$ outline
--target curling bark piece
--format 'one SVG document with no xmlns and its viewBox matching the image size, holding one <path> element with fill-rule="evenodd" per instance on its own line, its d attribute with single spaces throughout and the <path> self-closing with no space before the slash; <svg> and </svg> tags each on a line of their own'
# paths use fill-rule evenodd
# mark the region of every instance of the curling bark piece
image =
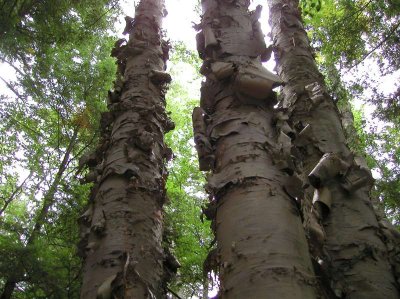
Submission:
<svg viewBox="0 0 400 299">
<path fill-rule="evenodd" d="M 292 139 L 293 139 L 295 135 L 295 131 L 290 127 L 287 121 L 278 121 L 277 126 L 281 131 Z"/>
<path fill-rule="evenodd" d="M 277 129 L 281 130 L 282 132 L 288 136 L 293 140 L 295 139 L 296 135 L 296 131 L 289 124 L 289 116 L 285 108 L 280 110 L 278 110 L 274 117 L 273 124 L 276 125 Z"/>
<path fill-rule="evenodd" d="M 127 40 L 123 38 L 124 39 L 120 39 L 115 42 L 114 47 L 111 51 L 111 57 L 119 58 L 122 53 L 124 50 L 126 46 Z"/>
<path fill-rule="evenodd" d="M 261 62 L 268 62 L 270 60 L 272 53 L 272 45 L 271 45 L 267 47 L 266 47 L 261 55 L 260 60 L 261 58 Z"/>
<path fill-rule="evenodd" d="M 118 102 L 120 99 L 120 92 L 116 90 L 112 91 L 111 90 L 109 91 L 108 92 L 107 105 L 108 107 L 113 104 Z"/>
<path fill-rule="evenodd" d="M 206 219 L 211 221 L 215 219 L 217 207 L 217 202 L 215 201 L 211 201 L 206 207 L 202 207 L 202 210 L 201 219 L 203 223 L 203 215 L 206 216 Z"/>
<path fill-rule="evenodd" d="M 98 290 L 97 293 L 96 299 L 111 299 L 112 297 L 112 284 L 117 276 L 118 275 L 112 275 L 106 279 L 101 285 Z"/>
<path fill-rule="evenodd" d="M 125 16 L 125 23 L 126 21 L 125 27 L 123 33 L 123 35 L 129 34 L 133 31 L 135 22 L 134 18 L 133 18 L 129 16 Z"/>
<path fill-rule="evenodd" d="M 324 101 L 326 97 L 330 97 L 329 96 L 324 87 L 317 82 L 315 82 L 313 83 L 305 86 L 306 93 L 307 91 L 309 95 L 309 96 L 313 103 L 315 108 L 322 102 Z"/>
<path fill-rule="evenodd" d="M 112 113 L 108 111 L 104 111 L 106 112 L 102 112 L 100 118 L 100 132 L 104 134 L 105 132 L 105 134 L 109 133 L 111 128 L 110 127 L 114 120 L 114 118 L 113 113 Z"/>
<path fill-rule="evenodd" d="M 218 271 L 219 263 L 219 259 L 217 250 L 216 248 L 211 250 L 210 251 L 207 256 L 203 263 L 203 274 L 206 275 L 212 271 L 214 271 L 216 274 Z"/>
<path fill-rule="evenodd" d="M 78 251 L 77 252 L 79 257 L 84 258 L 86 257 L 86 247 L 88 244 L 89 237 L 93 211 L 93 205 L 94 204 L 90 203 L 88 209 L 78 218 L 78 222 L 80 234 L 80 240 L 77 247 Z"/>
<path fill-rule="evenodd" d="M 294 174 L 295 166 L 292 159 L 291 153 L 292 147 L 291 138 L 282 131 L 278 131 L 277 146 L 274 150 L 270 151 L 271 157 L 274 164 L 277 168 L 291 176 Z"/>
<path fill-rule="evenodd" d="M 238 93 L 243 95 L 242 99 L 250 97 L 256 100 L 265 100 L 268 98 L 270 98 L 273 93 L 273 88 L 277 87 L 283 84 L 283 81 L 279 77 L 260 65 L 249 65 L 245 67 L 240 67 L 236 75 L 234 83 L 234 88 Z"/>
<path fill-rule="evenodd" d="M 233 75 L 234 71 L 234 64 L 232 63 L 218 61 L 211 64 L 211 70 L 213 77 L 209 75 L 210 79 L 217 80 L 223 80 L 229 78 Z"/>
<path fill-rule="evenodd" d="M 164 264 L 166 267 L 169 273 L 168 273 L 171 279 L 177 272 L 177 271 L 181 266 L 180 262 L 177 259 L 171 252 L 167 246 L 164 250 L 165 252 L 165 259 Z"/>
<path fill-rule="evenodd" d="M 198 54 L 201 59 L 204 59 L 205 57 L 205 41 L 203 32 L 202 31 L 196 34 L 196 45 Z"/>
<path fill-rule="evenodd" d="M 337 154 L 333 153 L 328 153 L 323 155 L 321 159 L 315 167 L 308 176 L 310 182 L 312 186 L 318 189 L 326 185 L 329 181 L 333 179 L 344 175 L 350 166 L 350 165 L 341 159 Z"/>
<path fill-rule="evenodd" d="M 300 132 L 297 135 L 294 142 L 295 146 L 299 147 L 303 147 L 313 143 L 314 141 L 312 129 L 311 125 L 307 124 L 306 124 L 304 128 L 302 128 Z"/>
<path fill-rule="evenodd" d="M 367 171 L 364 169 L 359 169 L 355 168 L 357 169 L 350 169 L 349 173 L 344 177 L 344 181 L 341 185 L 348 193 L 352 193 L 364 186 L 372 185 L 373 181 L 372 177 L 369 171 Z"/>
<path fill-rule="evenodd" d="M 97 156 L 95 151 L 91 151 L 91 152 L 84 153 L 79 160 L 79 168 L 81 169 L 85 167 L 86 166 L 91 167 L 95 167 L 97 164 Z"/>
<path fill-rule="evenodd" d="M 121 61 L 124 60 L 125 60 L 129 57 L 134 57 L 139 55 L 143 53 L 146 48 L 146 44 L 145 43 L 140 41 L 136 41 L 135 43 L 129 43 L 124 47 L 124 51 L 121 53 L 122 55 L 118 57 Z"/>
<path fill-rule="evenodd" d="M 328 215 L 331 208 L 332 202 L 332 196 L 331 192 L 328 187 L 322 187 L 318 189 L 315 189 L 314 193 L 313 202 L 314 209 L 317 211 L 317 215 L 319 219 L 323 219 Z"/>
<path fill-rule="evenodd" d="M 259 41 L 259 43 L 264 45 L 264 48 L 266 48 L 264 39 L 264 35 L 261 28 L 261 24 L 259 21 L 260 16 L 261 18 L 262 6 L 258 4 L 255 10 L 250 12 L 250 20 L 252 24 L 253 30 L 253 34 L 255 39 Z M 263 58 L 262 60 L 262 55 L 263 55 L 265 51 L 262 51 L 260 55 L 261 57 L 261 61 L 264 62 Z"/>
<path fill-rule="evenodd" d="M 394 240 L 396 243 L 400 245 L 400 232 L 395 228 L 393 224 L 389 222 L 390 221 L 386 219 L 382 219 L 379 221 L 379 225 L 388 235 L 388 239 Z M 400 250 L 400 246 L 398 249 Z"/>
<path fill-rule="evenodd" d="M 216 47 L 218 46 L 218 42 L 215 36 L 213 31 L 210 26 L 206 26 L 203 30 L 204 40 L 204 44 L 206 52 L 207 51 L 211 50 Z"/>
<path fill-rule="evenodd" d="M 324 155 L 319 162 L 311 172 L 308 177 L 310 182 L 312 186 L 316 188 L 314 192 L 313 205 L 316 210 L 318 214 L 319 219 L 324 219 L 329 213 L 331 207 L 332 201 L 332 196 L 328 186 L 330 181 L 334 179 L 341 180 L 347 172 L 350 167 L 350 165 L 339 158 L 337 154 L 329 153 Z"/>
<path fill-rule="evenodd" d="M 200 169 L 202 171 L 207 171 L 212 169 L 214 165 L 214 157 L 212 147 L 209 140 L 207 136 L 207 128 L 206 121 L 207 115 L 201 107 L 195 107 L 192 114 L 192 118 L 194 135 L 194 139 L 196 147 L 198 154 Z"/>
<path fill-rule="evenodd" d="M 348 193 L 352 193 L 364 186 L 368 186 L 368 188 L 371 188 L 374 181 L 371 172 L 366 164 L 366 160 L 361 157 L 355 157 L 353 165 L 349 169 L 346 175 L 343 179 L 341 185 Z"/>
<path fill-rule="evenodd" d="M 303 186 L 302 181 L 298 175 L 294 173 L 288 177 L 284 185 L 283 186 L 284 191 L 293 199 L 296 201 L 296 205 L 299 209 L 299 212 L 301 207 L 300 205 L 300 201 L 302 198 L 304 194 Z"/>
<path fill-rule="evenodd" d="M 150 79 L 152 83 L 158 86 L 163 85 L 169 84 L 172 80 L 171 75 L 168 73 L 161 71 L 156 70 L 152 70 L 149 75 Z"/>
</svg>

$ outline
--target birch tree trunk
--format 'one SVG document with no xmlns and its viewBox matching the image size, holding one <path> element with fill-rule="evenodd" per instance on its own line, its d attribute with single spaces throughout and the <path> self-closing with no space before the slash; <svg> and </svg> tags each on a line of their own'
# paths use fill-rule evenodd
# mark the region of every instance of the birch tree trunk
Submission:
<svg viewBox="0 0 400 299">
<path fill-rule="evenodd" d="M 279 84 L 280 79 L 262 67 L 260 57 L 267 53 L 259 21 L 259 8 L 253 12 L 248 11 L 249 1 L 231 1 L 203 0 L 202 5 L 203 11 L 202 22 L 196 28 L 201 31 L 197 36 L 199 55 L 204 61 L 201 71 L 207 78 L 202 87 L 201 106 L 193 111 L 194 136 L 201 170 L 210 170 L 207 188 L 212 198 L 210 206 L 205 213 L 213 222 L 218 248 L 216 256 L 220 267 L 221 298 L 316 298 L 316 282 L 296 200 L 302 192 L 301 183 L 293 171 L 290 155 L 291 140 L 277 124 L 279 116 L 275 114 L 276 97 L 272 90 L 272 85 Z M 214 264 L 210 260 L 205 264 Z"/>
<path fill-rule="evenodd" d="M 86 178 L 95 182 L 92 192 L 88 209 L 80 218 L 82 240 L 79 245 L 84 261 L 83 285 L 81 292 L 81 299 L 102 298 L 166 298 L 166 282 L 169 260 L 162 247 L 162 228 L 163 212 L 162 207 L 166 199 L 165 182 L 167 175 L 165 160 L 172 155 L 163 140 L 164 133 L 174 128 L 165 111 L 165 90 L 172 77 L 164 73 L 169 47 L 162 39 L 161 24 L 164 12 L 164 0 L 142 0 L 136 9 L 135 19 L 126 17 L 127 24 L 124 33 L 129 33 L 129 41 L 118 40 L 111 54 L 118 58 L 118 72 L 114 91 L 109 93 L 109 111 L 101 115 L 102 139 L 96 153 L 83 158 L 81 163 L 89 166 L 91 171 Z"/>
<path fill-rule="evenodd" d="M 370 171 L 361 157 L 357 157 L 348 149 L 337 108 L 325 89 L 324 80 L 315 63 L 306 33 L 303 28 L 297 0 L 269 0 L 270 21 L 278 73 L 285 82 L 280 106 L 286 113 L 295 132 L 295 141 L 298 164 L 302 164 L 304 179 L 308 178 L 311 185 L 306 191 L 305 207 L 312 207 L 304 210 L 307 230 L 310 237 L 310 247 L 319 249 L 313 252 L 314 257 L 319 260 L 316 271 L 324 277 L 326 290 L 333 298 L 399 298 L 398 286 L 392 269 L 399 269 L 399 264 L 389 263 L 390 256 L 385 242 L 391 242 L 394 233 L 383 220 L 376 217 L 369 195 L 370 190 L 373 182 Z"/>
</svg>

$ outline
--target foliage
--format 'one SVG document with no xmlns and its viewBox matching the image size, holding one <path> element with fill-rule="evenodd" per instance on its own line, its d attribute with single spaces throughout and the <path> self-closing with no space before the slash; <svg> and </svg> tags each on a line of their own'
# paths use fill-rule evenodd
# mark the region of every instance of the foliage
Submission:
<svg viewBox="0 0 400 299">
<path fill-rule="evenodd" d="M 0 209 L 2 217 L 0 221 L 0 251 L 7 257 L 0 262 L 0 290 L 11 275 L 17 275 L 18 282 L 14 298 L 78 298 L 79 294 L 81 261 L 76 257 L 75 248 L 78 241 L 78 231 L 76 220 L 88 196 L 89 186 L 80 186 L 76 178 L 77 158 L 96 143 L 100 112 L 105 109 L 105 98 L 115 72 L 115 63 L 109 55 L 114 39 L 108 36 L 107 30 L 114 20 L 117 9 L 112 9 L 116 4 L 109 1 L 2 1 L 2 40 L 0 44 L 0 57 L 4 65 L 16 73 L 16 79 L 1 77 L 8 90 L 2 91 L 0 109 L 0 127 L 2 139 L 0 165 Z"/>
<path fill-rule="evenodd" d="M 14 298 L 78 298 L 81 266 L 74 250 L 79 238 L 76 221 L 88 197 L 89 186 L 78 184 L 77 157 L 96 145 L 100 115 L 104 111 L 106 94 L 114 77 L 115 65 L 109 55 L 114 39 L 109 34 L 119 10 L 117 0 L 96 0 L 71 1 L 1 0 L 0 5 L 0 61 L 16 74 L 15 78 L 6 78 L 3 71 L 0 79 L 7 89 L 0 97 L 0 253 L 0 290 L 14 269 L 24 269 L 24 274 L 17 286 Z M 352 100 L 369 90 L 368 104 L 374 105 L 375 124 L 371 124 L 363 112 L 354 109 L 354 127 L 359 136 L 350 140 L 352 148 L 360 154 L 367 153 L 368 163 L 379 175 L 374 192 L 394 222 L 400 224 L 400 203 L 398 196 L 400 189 L 400 147 L 399 90 L 389 94 L 378 89 L 369 78 L 355 74 L 356 84 L 344 84 L 343 74 L 370 57 L 379 67 L 382 74 L 393 73 L 399 69 L 400 55 L 399 41 L 400 5 L 398 1 L 384 0 L 373 1 L 369 0 L 301 0 L 304 19 L 330 90 L 343 112 Z M 174 43 L 171 58 L 174 81 L 168 94 L 168 108 L 177 128 L 165 137 L 175 153 L 169 165 L 170 173 L 167 185 L 170 202 L 166 209 L 167 243 L 182 265 L 171 287 L 185 298 L 202 296 L 203 271 L 202 266 L 212 241 L 210 222 L 200 222 L 201 209 L 208 201 L 204 188 L 204 175 L 199 172 L 192 134 L 191 112 L 198 103 L 201 63 L 196 53 L 190 51 L 181 43 Z M 44 205 L 44 199 L 54 181 L 57 187 L 50 199 L 50 206 L 34 243 L 26 246 Z M 70 144 L 71 149 L 59 182 L 54 180 Z"/>
<path fill-rule="evenodd" d="M 376 58 L 383 70 L 387 71 L 399 69 L 399 57 L 400 49 L 399 45 L 400 19 L 399 15 L 400 9 L 400 5 L 397 1 L 383 0 L 374 1 L 368 0 L 342 0 L 338 1 L 328 0 L 320 1 L 306 0 L 301 2 L 303 9 L 307 9 L 304 19 L 311 35 L 313 43 L 321 52 L 327 64 L 338 64 L 342 67 L 350 67 L 354 66 L 372 54 Z"/>
<path fill-rule="evenodd" d="M 184 298 L 201 297 L 203 276 L 203 263 L 208 253 L 212 238 L 209 221 L 200 222 L 201 209 L 208 201 L 207 196 L 204 192 L 205 177 L 198 169 L 197 154 L 194 147 L 191 116 L 193 108 L 198 105 L 198 100 L 192 99 L 188 92 L 179 82 L 180 67 L 174 63 L 177 55 L 186 57 L 184 67 L 192 70 L 193 64 L 198 63 L 197 55 L 186 49 L 183 44 L 178 44 L 174 47 L 171 61 L 175 64 L 171 67 L 174 79 L 167 96 L 168 109 L 177 127 L 166 136 L 166 140 L 174 152 L 174 157 L 169 166 L 170 172 L 167 184 L 168 195 L 171 201 L 166 208 L 166 225 L 171 248 L 181 265 L 177 276 L 173 283 L 172 288 L 177 290 Z M 193 76 L 197 76 L 193 70 Z"/>
<path fill-rule="evenodd" d="M 181 62 L 185 63 L 187 67 L 188 67 L 197 74 L 195 77 L 197 79 L 201 77 L 199 71 L 202 64 L 202 62 L 197 53 L 186 48 L 186 47 L 183 42 L 179 41 L 177 42 L 173 42 L 172 45 L 172 54 L 170 60 L 173 64 L 177 64 Z"/>
<path fill-rule="evenodd" d="M 399 125 L 378 123 L 370 127 L 370 130 L 366 131 L 367 121 L 362 113 L 359 109 L 355 114 L 355 124 L 362 146 L 368 154 L 368 165 L 377 172 L 378 179 L 376 180 L 373 192 L 373 196 L 378 199 L 381 204 L 381 208 L 385 210 L 387 215 L 396 225 L 400 225 L 400 201 L 398 195 L 400 191 L 400 151 L 399 147 L 400 137 L 400 129 Z"/>
<path fill-rule="evenodd" d="M 110 0 L 104 0 L 98 1 L 94 0 L 72 1 L 56 0 L 58 1 L 46 0 L 42 1 L 32 0 L 25 1 L 19 0 L 12 1 L 6 0 L 0 2 L 1 11 L 0 16 L 0 35 L 2 39 L 0 46 L 0 51 L 3 57 L 10 59 L 14 57 L 23 61 L 28 61 L 34 57 L 38 58 L 43 55 L 56 44 L 59 45 L 68 44 L 78 44 L 86 38 L 95 34 L 100 34 L 104 33 L 105 29 L 111 28 L 115 18 L 118 7 L 118 1 Z"/>
</svg>

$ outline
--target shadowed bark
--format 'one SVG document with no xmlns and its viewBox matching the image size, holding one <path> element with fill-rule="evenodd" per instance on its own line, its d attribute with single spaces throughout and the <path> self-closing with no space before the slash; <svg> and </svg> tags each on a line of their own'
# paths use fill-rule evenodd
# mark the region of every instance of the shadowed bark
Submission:
<svg viewBox="0 0 400 299">
<path fill-rule="evenodd" d="M 166 298 L 166 288 L 167 272 L 176 271 L 170 257 L 165 254 L 162 245 L 162 228 L 163 214 L 162 207 L 166 199 L 165 184 L 167 173 L 164 163 L 172 155 L 163 140 L 164 133 L 174 128 L 165 111 L 165 90 L 172 77 L 164 72 L 169 48 L 168 44 L 162 40 L 161 27 L 162 16 L 165 12 L 163 0 L 142 0 L 136 9 L 135 18 L 126 17 L 126 27 L 124 33 L 129 33 L 129 41 L 122 39 L 116 42 L 111 55 L 118 58 L 118 71 L 113 92 L 109 92 L 108 112 L 103 113 L 101 121 L 102 139 L 96 152 L 82 157 L 81 164 L 89 165 L 90 171 L 85 180 L 94 182 L 88 209 L 80 218 L 82 239 L 79 245 L 80 252 L 84 259 L 83 285 L 80 298 Z"/>
<path fill-rule="evenodd" d="M 314 257 L 319 260 L 316 271 L 322 275 L 327 293 L 336 298 L 399 298 L 398 286 L 392 269 L 399 269 L 398 261 L 390 260 L 393 256 L 388 250 L 395 251 L 391 243 L 396 242 L 393 231 L 383 220 L 376 216 L 369 195 L 373 180 L 370 172 L 363 159 L 354 155 L 348 148 L 337 108 L 325 89 L 324 80 L 315 63 L 306 33 L 303 28 L 297 0 L 270 0 L 270 21 L 278 73 L 285 82 L 280 107 L 285 111 L 295 132 L 296 138 L 294 142 L 297 148 L 297 161 L 301 161 L 304 181 L 308 180 L 311 185 L 306 190 L 306 199 L 303 204 L 305 223 Z"/>
<path fill-rule="evenodd" d="M 201 170 L 211 170 L 208 180 L 207 188 L 212 199 L 210 206 L 204 213 L 212 220 L 217 242 L 217 253 L 209 255 L 206 265 L 218 264 L 221 283 L 220 298 L 316 298 L 316 280 L 313 271 L 296 198 L 301 196 L 302 190 L 301 182 L 294 172 L 290 152 L 292 146 L 290 137 L 285 133 L 284 122 L 273 107 L 276 103 L 276 97 L 271 88 L 280 84 L 281 79 L 261 66 L 261 61 L 268 53 L 258 20 L 261 7 L 252 13 L 248 11 L 249 1 L 230 1 L 204 0 L 202 22 L 198 26 L 197 44 L 200 57 L 204 60 L 201 72 L 207 78 L 201 89 L 201 106 L 193 110 L 194 136 Z"/>
</svg>

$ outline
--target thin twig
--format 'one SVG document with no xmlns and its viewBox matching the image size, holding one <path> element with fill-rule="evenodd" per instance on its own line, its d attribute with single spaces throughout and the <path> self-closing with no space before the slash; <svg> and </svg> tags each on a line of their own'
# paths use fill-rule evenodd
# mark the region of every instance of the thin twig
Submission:
<svg viewBox="0 0 400 299">
<path fill-rule="evenodd" d="M 20 192 L 29 178 L 33 175 L 33 172 L 30 172 L 30 173 L 18 187 L 17 185 L 17 187 L 5 202 L 5 203 L 2 209 L 1 207 L 0 213 L 0 217 L 2 215 L 5 210 L 6 210 L 8 206 L 15 198 Z"/>
<path fill-rule="evenodd" d="M 182 299 L 179 295 L 169 288 L 167 286 L 167 291 L 169 292 L 177 298 L 180 299 Z"/>
<path fill-rule="evenodd" d="M 394 33 L 399 27 L 400 26 L 400 22 L 399 21 L 392 29 L 387 36 L 386 36 L 372 49 L 366 54 L 364 55 L 362 59 L 350 67 L 347 71 L 347 72 L 351 70 L 352 68 L 356 67 L 361 63 L 370 55 L 384 44 Z"/>
</svg>

